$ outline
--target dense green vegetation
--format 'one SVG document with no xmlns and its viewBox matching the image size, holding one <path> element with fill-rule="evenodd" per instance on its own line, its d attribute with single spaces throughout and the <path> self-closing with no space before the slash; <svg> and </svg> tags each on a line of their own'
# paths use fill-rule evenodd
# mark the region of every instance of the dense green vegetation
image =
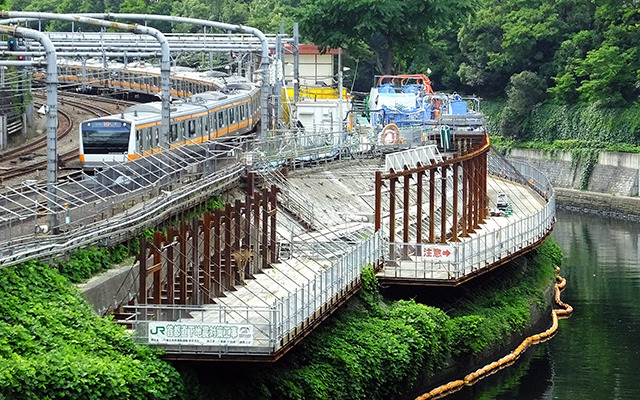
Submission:
<svg viewBox="0 0 640 400">
<path fill-rule="evenodd" d="M 190 373 L 184 377 L 168 364 L 158 359 L 154 351 L 133 343 L 122 327 L 94 315 L 69 281 L 56 270 L 35 261 L 0 270 L 0 399 L 73 399 L 102 398 L 106 399 L 251 398 L 273 399 L 386 398 L 405 389 L 420 376 L 429 376 L 452 359 L 461 360 L 482 354 L 504 341 L 505 337 L 524 328 L 529 320 L 530 303 L 543 304 L 542 293 L 552 280 L 554 265 L 561 263 L 561 253 L 555 242 L 549 240 L 528 258 L 527 269 L 511 263 L 509 278 L 496 281 L 491 290 L 475 291 L 472 297 L 461 299 L 454 313 L 447 314 L 439 309 L 416 303 L 412 300 L 391 302 L 383 299 L 377 290 L 377 280 L 370 269 L 365 274 L 365 284 L 359 302 L 343 310 L 325 326 L 314 333 L 288 359 L 271 368 L 243 366 L 241 371 L 225 368 L 215 374 L 207 373 L 198 385 Z M 241 374 L 242 379 L 237 379 L 229 373 Z"/>
<path fill-rule="evenodd" d="M 460 299 L 453 312 L 446 313 L 440 309 L 417 303 L 413 300 L 391 301 L 383 299 L 377 291 L 375 275 L 369 270 L 365 274 L 365 283 L 360 295 L 360 302 L 340 311 L 337 316 L 304 341 L 287 360 L 272 368 L 263 367 L 208 373 L 206 378 L 212 394 L 221 399 L 387 399 L 405 390 L 417 381 L 418 376 L 429 376 L 452 360 L 462 362 L 483 354 L 502 343 L 512 334 L 523 330 L 528 324 L 532 303 L 544 308 L 544 292 L 553 281 L 554 267 L 561 262 L 561 252 L 554 240 L 547 240 L 534 254 L 527 256 L 527 268 L 515 262 L 503 267 L 510 272 L 493 281 L 490 288 L 476 290 L 467 298 Z M 243 376 L 239 382 L 233 376 Z"/>
<path fill-rule="evenodd" d="M 188 398 L 186 388 L 181 377 L 173 367 L 159 359 L 153 350 L 133 343 L 130 336 L 122 327 L 95 315 L 88 304 L 81 299 L 72 284 L 55 270 L 38 262 L 29 262 L 0 270 L 0 399 L 175 399 Z"/>
</svg>

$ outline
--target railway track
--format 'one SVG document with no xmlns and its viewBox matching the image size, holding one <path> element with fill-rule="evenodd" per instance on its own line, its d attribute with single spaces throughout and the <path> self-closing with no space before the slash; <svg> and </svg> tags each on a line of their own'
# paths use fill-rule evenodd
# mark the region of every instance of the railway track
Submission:
<svg viewBox="0 0 640 400">
<path fill-rule="evenodd" d="M 45 134 L 30 142 L 0 153 L 0 160 L 3 170 L 0 170 L 0 184 L 22 177 L 28 177 L 40 171 L 46 170 L 47 160 L 38 161 L 30 163 L 29 161 L 46 155 L 47 138 Z M 109 109 L 88 102 L 89 99 L 94 101 L 96 97 L 76 94 L 61 93 L 59 97 L 58 124 L 57 138 L 59 143 L 71 134 L 76 131 L 76 122 L 69 113 L 61 109 L 61 107 L 70 106 L 77 110 L 81 110 L 89 114 L 93 117 L 99 117 L 114 114 L 113 107 Z M 72 150 L 59 152 L 59 161 L 62 165 L 78 159 L 78 148 Z M 134 103 L 119 100 L 107 99 L 100 99 L 101 102 L 107 103 L 117 106 L 127 106 Z M 36 103 L 36 108 L 41 107 L 43 103 Z"/>
</svg>

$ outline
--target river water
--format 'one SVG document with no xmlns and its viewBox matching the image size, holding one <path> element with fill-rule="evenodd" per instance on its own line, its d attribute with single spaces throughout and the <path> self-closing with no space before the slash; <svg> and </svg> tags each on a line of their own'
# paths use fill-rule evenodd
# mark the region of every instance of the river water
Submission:
<svg viewBox="0 0 640 400">
<path fill-rule="evenodd" d="M 567 279 L 567 288 L 562 294 L 562 300 L 574 307 L 573 317 L 559 321 L 559 331 L 553 339 L 530 349 L 515 365 L 499 372 L 447 398 L 453 400 L 478 400 L 482 399 L 523 400 L 555 399 L 566 400 L 640 400 L 640 224 L 588 215 L 559 211 L 553 236 L 565 253 L 561 274 Z"/>
</svg>

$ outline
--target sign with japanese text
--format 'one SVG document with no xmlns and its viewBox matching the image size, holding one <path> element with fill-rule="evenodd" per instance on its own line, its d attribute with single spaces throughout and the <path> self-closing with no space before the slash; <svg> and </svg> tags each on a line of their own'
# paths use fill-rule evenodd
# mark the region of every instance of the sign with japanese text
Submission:
<svg viewBox="0 0 640 400">
<path fill-rule="evenodd" d="M 248 324 L 199 324 L 175 322 L 149 322 L 148 327 L 148 336 L 150 344 L 170 344 L 193 345 L 217 345 L 240 346 L 253 346 L 253 326 Z"/>
<path fill-rule="evenodd" d="M 422 257 L 430 260 L 437 261 L 455 261 L 455 253 L 456 249 L 454 247 L 447 245 L 423 244 L 421 245 L 422 253 Z"/>
</svg>

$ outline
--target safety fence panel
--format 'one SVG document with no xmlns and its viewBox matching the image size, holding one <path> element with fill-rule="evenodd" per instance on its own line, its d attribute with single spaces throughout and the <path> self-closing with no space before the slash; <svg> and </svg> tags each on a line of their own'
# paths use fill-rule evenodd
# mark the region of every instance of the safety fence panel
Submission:
<svg viewBox="0 0 640 400">
<path fill-rule="evenodd" d="M 382 259 L 382 237 L 379 231 L 327 264 L 326 268 L 305 283 L 298 286 L 286 296 L 279 299 L 270 307 L 258 307 L 211 305 L 190 306 L 186 305 L 159 305 L 149 304 L 132 306 L 134 313 L 130 320 L 135 332 L 135 338 L 140 342 L 161 347 L 170 354 L 245 355 L 270 355 L 286 344 L 329 309 L 344 300 L 360 282 L 363 266 L 376 264 Z"/>
</svg>

